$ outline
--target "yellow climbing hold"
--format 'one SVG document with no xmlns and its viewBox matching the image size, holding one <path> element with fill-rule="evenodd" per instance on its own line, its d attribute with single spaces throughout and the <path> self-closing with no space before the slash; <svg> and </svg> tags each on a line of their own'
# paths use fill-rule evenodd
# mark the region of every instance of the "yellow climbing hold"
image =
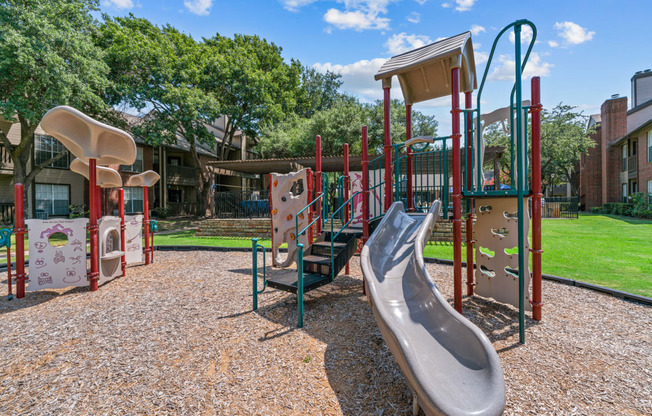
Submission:
<svg viewBox="0 0 652 416">
<path fill-rule="evenodd" d="M 276 215 L 278 211 L 277 209 L 273 209 L 272 211 L 272 215 Z"/>
<path fill-rule="evenodd" d="M 287 221 L 290 221 L 292 218 L 292 214 L 289 214 L 286 218 Z"/>
</svg>

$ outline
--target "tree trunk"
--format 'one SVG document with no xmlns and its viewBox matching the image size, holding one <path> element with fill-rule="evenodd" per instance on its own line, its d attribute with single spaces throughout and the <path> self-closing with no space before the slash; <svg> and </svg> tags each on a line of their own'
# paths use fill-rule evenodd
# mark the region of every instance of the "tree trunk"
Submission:
<svg viewBox="0 0 652 416">
<path fill-rule="evenodd" d="M 193 163 L 194 167 L 197 171 L 198 191 L 198 205 L 200 208 L 200 212 L 202 216 L 206 216 L 206 212 L 210 210 L 210 203 L 208 195 L 209 189 L 210 181 L 203 172 L 200 159 L 197 150 L 195 137 L 191 139 L 187 138 L 190 145 Z"/>
</svg>

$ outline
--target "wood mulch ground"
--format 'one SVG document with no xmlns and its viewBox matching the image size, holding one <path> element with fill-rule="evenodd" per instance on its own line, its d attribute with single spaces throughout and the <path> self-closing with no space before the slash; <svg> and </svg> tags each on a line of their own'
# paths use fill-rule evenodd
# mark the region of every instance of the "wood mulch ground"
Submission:
<svg viewBox="0 0 652 416">
<path fill-rule="evenodd" d="M 130 268 L 126 278 L 117 279 L 93 293 L 80 289 L 28 293 L 25 299 L 0 300 L 0 415 L 82 415 L 218 414 L 231 415 L 384 414 L 411 414 L 411 396 L 401 373 L 384 342 L 365 298 L 361 294 L 361 276 L 357 258 L 353 260 L 351 276 L 338 277 L 335 283 L 309 293 L 305 305 L 305 328 L 297 330 L 295 296 L 268 288 L 260 298 L 258 312 L 251 312 L 251 254 L 201 252 L 157 253 L 154 265 Z M 464 313 L 490 337 L 502 361 L 507 387 L 507 414 L 604 415 L 629 415 L 652 414 L 652 309 L 587 290 L 544 281 L 544 319 L 540 324 L 527 320 L 527 343 L 519 346 L 516 309 L 477 298 L 464 300 Z M 427 266 L 445 296 L 452 297 L 452 267 L 432 264 Z"/>
</svg>

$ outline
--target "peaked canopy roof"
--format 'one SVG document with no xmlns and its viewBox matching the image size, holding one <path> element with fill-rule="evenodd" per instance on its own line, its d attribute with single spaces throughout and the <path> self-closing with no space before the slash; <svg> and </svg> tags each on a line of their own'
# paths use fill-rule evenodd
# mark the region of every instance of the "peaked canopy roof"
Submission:
<svg viewBox="0 0 652 416">
<path fill-rule="evenodd" d="M 476 70 L 470 31 L 460 34 L 393 57 L 383 64 L 375 76 L 375 80 L 383 80 L 383 87 L 391 86 L 391 77 L 395 75 L 398 77 L 405 101 L 409 105 L 420 102 L 450 95 L 451 91 L 450 78 L 451 68 L 460 67 L 460 92 L 472 91 L 477 88 Z"/>
</svg>

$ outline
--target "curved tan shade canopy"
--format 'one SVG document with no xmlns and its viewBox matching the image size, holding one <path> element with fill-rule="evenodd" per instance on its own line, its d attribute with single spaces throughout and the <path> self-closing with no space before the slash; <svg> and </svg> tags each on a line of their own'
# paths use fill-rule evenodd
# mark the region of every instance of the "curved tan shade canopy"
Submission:
<svg viewBox="0 0 652 416">
<path fill-rule="evenodd" d="M 59 106 L 48 111 L 41 121 L 41 127 L 48 134 L 59 140 L 74 156 L 87 163 L 89 159 L 97 159 L 97 165 L 103 165 L 119 164 L 128 165 L 133 164 L 136 158 L 136 145 L 131 135 L 121 130 L 95 120 L 70 106 Z"/>
<path fill-rule="evenodd" d="M 122 186 L 122 180 L 119 173 L 115 170 L 107 167 L 97 166 L 96 169 L 96 184 L 103 188 L 113 188 Z M 79 159 L 74 159 L 70 165 L 70 170 L 82 175 L 87 179 L 89 179 L 89 164 Z"/>
<path fill-rule="evenodd" d="M 151 170 L 149 170 L 142 173 L 135 175 L 131 176 L 127 181 L 126 186 L 135 187 L 150 187 L 157 183 L 160 178 L 159 174 Z"/>
</svg>

